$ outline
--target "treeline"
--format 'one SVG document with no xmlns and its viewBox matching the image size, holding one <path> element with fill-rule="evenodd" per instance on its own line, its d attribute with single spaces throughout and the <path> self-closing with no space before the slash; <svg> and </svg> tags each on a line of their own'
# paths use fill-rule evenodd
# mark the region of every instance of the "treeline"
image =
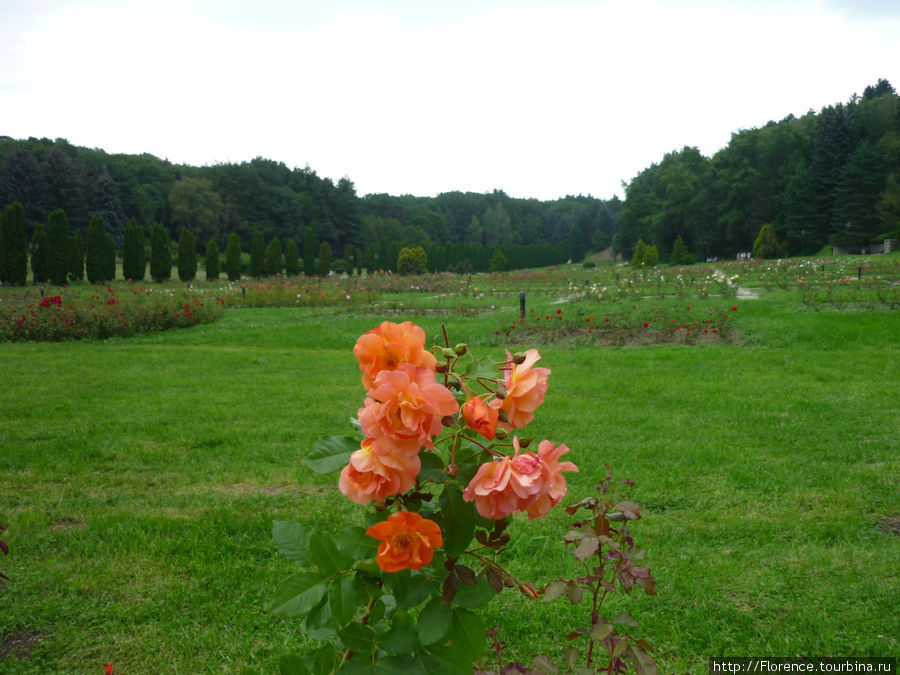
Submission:
<svg viewBox="0 0 900 675">
<path fill-rule="evenodd" d="M 630 259 L 639 242 L 657 247 L 661 260 L 668 260 L 679 237 L 698 258 L 729 257 L 751 251 L 761 232 L 780 255 L 814 254 L 827 244 L 858 249 L 900 233 L 900 99 L 889 82 L 880 79 L 876 85 L 867 87 L 862 96 L 797 118 L 791 115 L 779 122 L 734 133 L 729 144 L 709 159 L 690 146 L 664 156 L 661 162 L 644 170 L 628 184 L 622 214 L 622 233 L 614 240 L 613 249 Z"/>
<path fill-rule="evenodd" d="M 381 195 L 358 196 L 349 177 L 335 183 L 309 169 L 289 169 L 284 164 L 261 158 L 242 163 L 198 167 L 176 165 L 148 154 L 126 155 L 73 146 L 64 140 L 0 138 L 0 205 L 23 204 L 28 242 L 53 211 L 65 212 L 71 235 L 85 236 L 92 217 L 102 218 L 119 254 L 123 251 L 127 223 L 133 220 L 148 239 L 156 223 L 165 227 L 171 241 L 178 241 L 184 228 L 193 234 L 200 254 L 211 241 L 223 251 L 231 234 L 238 236 L 243 252 L 249 251 L 257 233 L 266 241 L 295 242 L 300 250 L 311 231 L 317 260 L 320 245 L 328 244 L 337 267 L 356 267 L 355 261 L 363 258 L 385 270 L 396 266 L 396 257 L 379 257 L 386 241 L 391 247 L 420 246 L 432 252 L 430 268 L 487 270 L 494 248 L 503 251 L 510 265 L 518 267 L 523 257 L 511 254 L 527 252 L 527 259 L 550 260 L 546 264 L 582 259 L 588 251 L 606 248 L 619 230 L 620 201 L 577 196 L 547 202 L 512 198 L 501 191 L 486 194 L 451 192 L 433 198 Z"/>
</svg>

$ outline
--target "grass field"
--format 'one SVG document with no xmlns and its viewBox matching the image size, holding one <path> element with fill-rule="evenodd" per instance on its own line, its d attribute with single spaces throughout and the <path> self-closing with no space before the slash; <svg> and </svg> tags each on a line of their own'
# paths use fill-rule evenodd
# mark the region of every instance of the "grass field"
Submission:
<svg viewBox="0 0 900 675">
<path fill-rule="evenodd" d="M 502 356 L 497 328 L 518 318 L 518 299 L 510 287 L 492 296 L 489 279 L 472 279 L 482 292 L 384 295 L 375 305 L 227 309 L 218 322 L 160 333 L 99 341 L 0 344 L 0 520 L 11 555 L 0 558 L 0 570 L 11 578 L 0 592 L 0 671 L 15 673 L 95 673 L 111 662 L 116 673 L 276 671 L 280 653 L 304 649 L 294 622 L 267 614 L 264 606 L 292 565 L 276 553 L 271 540 L 272 520 L 290 519 L 336 529 L 361 521 L 363 510 L 339 494 L 334 476 L 317 476 L 301 460 L 321 436 L 345 433 L 362 399 L 358 368 L 350 350 L 359 335 L 386 318 L 415 320 L 435 339 L 446 322 L 452 342 L 467 341 L 483 355 Z M 573 339 L 541 342 L 542 365 L 552 369 L 546 402 L 529 428 L 536 436 L 566 443 L 581 472 L 568 478 L 571 502 L 588 494 L 609 463 L 616 478 L 633 480 L 646 517 L 634 528 L 657 582 L 658 595 L 616 599 L 639 619 L 641 635 L 653 642 L 661 673 L 706 673 L 708 656 L 900 656 L 900 315 L 895 308 L 808 308 L 796 290 L 775 287 L 754 300 L 740 299 L 731 319 L 734 342 L 611 348 Z M 497 625 L 516 656 L 560 651 L 566 632 L 583 624 L 582 607 L 534 603 L 508 592 L 483 609 L 485 625 Z M 515 520 L 509 569 L 542 584 L 572 569 L 560 544 L 566 516 L 555 512 L 541 521 Z M 538 311 L 603 312 L 559 283 L 533 281 L 528 294 Z"/>
</svg>

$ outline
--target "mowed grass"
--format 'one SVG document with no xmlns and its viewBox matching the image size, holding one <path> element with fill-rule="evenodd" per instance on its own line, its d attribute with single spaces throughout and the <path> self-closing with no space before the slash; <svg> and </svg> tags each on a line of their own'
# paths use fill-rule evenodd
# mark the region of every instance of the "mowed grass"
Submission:
<svg viewBox="0 0 900 675">
<path fill-rule="evenodd" d="M 0 593 L 0 671 L 89 673 L 113 662 L 116 673 L 277 671 L 278 655 L 306 645 L 294 622 L 267 614 L 264 604 L 292 566 L 276 554 L 270 538 L 272 520 L 293 519 L 336 530 L 361 521 L 363 510 L 338 493 L 335 476 L 317 477 L 301 463 L 317 437 L 346 433 L 364 395 L 351 349 L 358 335 L 388 317 L 323 309 L 229 309 L 218 323 L 149 336 L 98 342 L 0 345 L 0 517 L 11 552 L 0 567 L 12 579 Z M 742 345 L 609 348 L 571 344 L 540 345 L 543 365 L 552 369 L 547 398 L 528 434 L 568 444 L 581 473 L 570 477 L 569 502 L 589 495 L 609 464 L 616 478 L 633 480 L 646 517 L 632 529 L 657 580 L 658 596 L 614 597 L 611 615 L 628 608 L 640 622 L 639 634 L 654 643 L 661 673 L 704 673 L 709 655 L 897 656 L 900 652 L 900 538 L 897 533 L 900 516 L 900 315 L 895 311 L 804 311 L 795 295 L 776 291 L 740 303 L 735 322 Z M 483 610 L 486 625 L 501 624 L 501 635 L 521 659 L 542 651 L 559 655 L 569 631 L 586 625 L 586 606 L 533 603 L 509 591 Z M 566 518 L 560 511 L 540 521 L 515 520 L 508 568 L 540 584 L 574 571 L 561 545 Z M 502 357 L 493 330 L 517 312 L 516 298 L 509 308 L 403 314 L 403 306 L 392 306 L 391 320 L 414 319 L 434 338 L 446 322 L 452 342 L 467 341 L 481 354 Z"/>
</svg>

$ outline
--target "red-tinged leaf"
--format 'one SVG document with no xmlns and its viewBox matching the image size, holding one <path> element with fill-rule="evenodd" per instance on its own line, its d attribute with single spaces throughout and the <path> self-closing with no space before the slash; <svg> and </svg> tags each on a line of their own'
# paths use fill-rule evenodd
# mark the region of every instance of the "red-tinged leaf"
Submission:
<svg viewBox="0 0 900 675">
<path fill-rule="evenodd" d="M 566 593 L 567 598 L 571 604 L 578 604 L 581 602 L 583 595 L 583 590 L 581 586 L 571 581 L 567 586 Z"/>
<path fill-rule="evenodd" d="M 618 509 L 623 514 L 627 520 L 636 520 L 640 519 L 641 506 L 633 501 L 625 501 L 615 504 L 614 508 Z"/>
<path fill-rule="evenodd" d="M 560 597 L 566 592 L 567 584 L 565 581 L 557 580 L 549 583 L 543 590 L 543 603 L 549 603 Z"/>
<path fill-rule="evenodd" d="M 584 630 L 580 629 L 572 632 L 566 635 L 566 639 L 570 641 L 581 637 L 586 634 Z"/>
<path fill-rule="evenodd" d="M 498 593 L 502 591 L 504 585 L 502 578 L 498 572 L 492 568 L 487 568 L 485 574 L 489 585 Z"/>
<path fill-rule="evenodd" d="M 649 595 L 656 595 L 657 593 L 655 585 L 655 580 L 651 575 L 646 578 L 639 578 L 636 583 Z"/>
<path fill-rule="evenodd" d="M 532 662 L 532 668 L 533 672 L 539 675 L 548 674 L 554 675 L 559 672 L 559 669 L 553 660 L 544 655 L 537 655 Z"/>
<path fill-rule="evenodd" d="M 583 562 L 596 553 L 599 549 L 599 538 L 592 536 L 583 536 L 580 542 L 573 551 L 573 554 L 578 560 Z"/>
<path fill-rule="evenodd" d="M 614 631 L 614 627 L 611 623 L 603 622 L 599 622 L 593 626 L 590 632 L 590 639 L 597 641 L 603 641 Z"/>
<path fill-rule="evenodd" d="M 476 582 L 474 571 L 469 567 L 462 565 L 455 565 L 454 569 L 461 583 L 468 585 L 474 585 Z"/>
<path fill-rule="evenodd" d="M 628 651 L 631 657 L 632 664 L 634 665 L 636 675 L 657 675 L 657 667 L 653 658 L 649 655 L 639 646 L 633 644 L 629 646 Z"/>
<path fill-rule="evenodd" d="M 627 612 L 623 612 L 612 619 L 612 623 L 618 625 L 625 625 L 634 628 L 638 627 L 638 624 L 636 620 L 631 614 Z"/>
<path fill-rule="evenodd" d="M 563 660 L 567 668 L 571 669 L 577 660 L 580 654 L 578 648 L 572 645 L 567 645 L 564 650 L 563 655 Z"/>
<path fill-rule="evenodd" d="M 648 651 L 654 651 L 654 649 L 650 643 L 645 639 L 635 639 L 635 643 L 640 646 L 644 649 Z"/>
</svg>

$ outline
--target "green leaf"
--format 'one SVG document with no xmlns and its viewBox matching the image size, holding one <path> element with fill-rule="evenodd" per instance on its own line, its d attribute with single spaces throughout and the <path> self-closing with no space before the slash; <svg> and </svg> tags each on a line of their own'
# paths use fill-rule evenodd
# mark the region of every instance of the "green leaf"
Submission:
<svg viewBox="0 0 900 675">
<path fill-rule="evenodd" d="M 613 624 L 621 625 L 625 625 L 634 628 L 638 627 L 638 624 L 635 618 L 628 612 L 623 612 L 612 619 Z"/>
<path fill-rule="evenodd" d="M 573 555 L 580 561 L 584 562 L 598 551 L 599 547 L 599 539 L 594 536 L 583 536 L 579 543 L 573 551 Z"/>
<path fill-rule="evenodd" d="M 353 526 L 344 529 L 334 537 L 334 542 L 338 549 L 344 554 L 355 560 L 375 557 L 379 543 L 377 540 L 365 534 L 365 529 L 358 526 Z"/>
<path fill-rule="evenodd" d="M 630 653 L 631 659 L 634 666 L 636 675 L 657 675 L 657 666 L 653 658 L 644 651 L 640 646 L 632 644 L 628 649 Z"/>
<path fill-rule="evenodd" d="M 583 595 L 583 588 L 575 582 L 569 582 L 567 585 L 566 593 L 568 601 L 572 604 L 578 604 L 581 602 Z"/>
<path fill-rule="evenodd" d="M 454 601 L 456 604 L 469 609 L 476 609 L 485 605 L 496 596 L 496 591 L 492 587 L 485 576 L 480 576 L 474 585 L 461 585 L 455 596 Z"/>
<path fill-rule="evenodd" d="M 472 380 L 478 377 L 493 379 L 498 377 L 498 369 L 494 360 L 490 358 L 487 357 L 475 360 L 468 364 L 465 371 L 465 375 L 467 379 Z"/>
<path fill-rule="evenodd" d="M 330 535 L 316 531 L 310 535 L 307 555 L 311 563 L 316 566 L 324 576 L 333 576 L 351 568 L 354 560 L 349 556 L 339 551 Z"/>
<path fill-rule="evenodd" d="M 273 526 L 273 537 L 277 550 L 291 561 L 304 565 L 309 565 L 306 553 L 308 546 L 309 532 L 302 524 L 288 521 L 274 521 Z"/>
<path fill-rule="evenodd" d="M 418 626 L 419 642 L 425 646 L 433 644 L 443 639 L 449 633 L 453 618 L 453 614 L 449 606 L 443 604 L 439 598 L 433 598 L 423 609 L 419 617 Z"/>
<path fill-rule="evenodd" d="M 474 536 L 476 510 L 473 503 L 463 501 L 462 492 L 455 484 L 448 484 L 441 493 L 440 500 L 441 527 L 443 535 L 443 549 L 449 558 L 457 557 L 467 549 Z"/>
<path fill-rule="evenodd" d="M 544 655 L 537 655 L 532 662 L 532 668 L 534 673 L 541 674 L 554 675 L 559 672 L 558 667 L 552 659 Z"/>
<path fill-rule="evenodd" d="M 336 637 L 336 627 L 332 618 L 331 609 L 327 600 L 324 596 L 321 601 L 306 614 L 301 623 L 301 630 L 307 637 L 313 640 L 327 640 Z"/>
<path fill-rule="evenodd" d="M 424 574 L 411 574 L 407 571 L 385 576 L 386 584 L 391 590 L 399 609 L 410 609 L 422 603 L 434 590 L 432 583 Z"/>
<path fill-rule="evenodd" d="M 579 649 L 573 645 L 567 645 L 564 650 L 563 655 L 563 659 L 565 664 L 567 668 L 571 669 L 578 659 L 579 655 Z"/>
<path fill-rule="evenodd" d="M 413 653 L 419 646 L 419 640 L 417 628 L 410 623 L 401 623 L 397 622 L 388 633 L 379 639 L 378 643 L 381 650 L 388 654 L 397 655 L 407 655 Z"/>
<path fill-rule="evenodd" d="M 279 659 L 279 671 L 281 675 L 310 675 L 310 672 L 303 662 L 300 657 L 294 654 L 283 654 Z"/>
<path fill-rule="evenodd" d="M 422 451 L 419 455 L 421 466 L 419 477 L 437 483 L 442 483 L 446 481 L 448 477 L 446 473 L 443 461 L 439 454 L 435 452 L 430 452 Z"/>
<path fill-rule="evenodd" d="M 324 578 L 320 574 L 309 572 L 303 572 L 287 578 L 279 588 L 270 604 L 272 613 L 290 616 L 297 616 L 305 614 L 315 607 L 325 595 L 327 588 Z"/>
<path fill-rule="evenodd" d="M 358 622 L 354 622 L 337 632 L 341 640 L 346 647 L 355 651 L 368 653 L 369 655 L 377 642 L 374 630 L 370 626 L 362 624 Z"/>
<path fill-rule="evenodd" d="M 430 675 L 434 671 L 429 670 L 418 655 L 407 654 L 403 655 L 392 655 L 377 661 L 376 665 L 376 669 L 379 675 Z M 412 652 L 415 647 L 409 651 Z"/>
<path fill-rule="evenodd" d="M 591 628 L 590 634 L 590 638 L 595 641 L 601 641 L 605 639 L 613 632 L 614 628 L 611 623 L 599 622 Z"/>
<path fill-rule="evenodd" d="M 567 583 L 561 580 L 557 580 L 549 583 L 545 588 L 543 594 L 543 603 L 549 603 L 563 595 L 567 589 Z"/>
<path fill-rule="evenodd" d="M 466 608 L 456 607 L 453 611 L 453 620 L 449 637 L 453 648 L 463 653 L 470 664 L 475 661 L 483 655 L 486 643 L 486 636 L 483 622 L 479 616 Z"/>
<path fill-rule="evenodd" d="M 342 663 L 336 672 L 342 675 L 377 675 L 377 671 L 374 665 L 366 658 L 362 658 L 362 653 Z M 329 674 L 333 671 L 327 671 Z"/>
<path fill-rule="evenodd" d="M 326 474 L 341 470 L 348 463 L 350 455 L 356 450 L 360 449 L 360 441 L 348 436 L 333 436 L 315 441 L 312 451 L 303 459 L 309 468 L 320 474 Z"/>
<path fill-rule="evenodd" d="M 328 598 L 331 614 L 337 624 L 342 626 L 348 623 L 353 618 L 358 606 L 358 594 L 355 582 L 355 575 L 342 575 L 339 579 L 332 581 L 328 591 Z"/>
</svg>

